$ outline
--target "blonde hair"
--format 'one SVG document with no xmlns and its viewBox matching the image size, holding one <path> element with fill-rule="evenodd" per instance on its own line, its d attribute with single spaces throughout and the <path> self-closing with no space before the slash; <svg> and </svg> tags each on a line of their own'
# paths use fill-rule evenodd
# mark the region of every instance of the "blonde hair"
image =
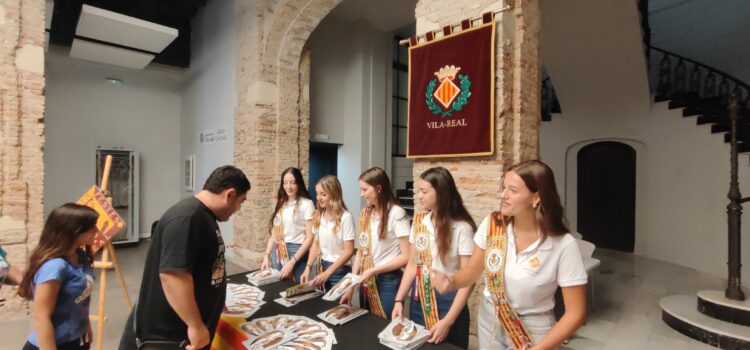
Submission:
<svg viewBox="0 0 750 350">
<path fill-rule="evenodd" d="M 313 214 L 313 227 L 318 230 L 321 222 L 321 218 L 326 211 L 330 210 L 335 219 L 335 223 L 332 232 L 335 236 L 336 235 L 342 219 L 343 214 L 347 209 L 343 201 L 342 189 L 339 181 L 334 175 L 326 175 L 319 180 L 316 184 L 321 186 L 324 192 L 328 193 L 328 203 L 327 208 L 320 208 L 316 202 L 316 208 Z"/>
</svg>

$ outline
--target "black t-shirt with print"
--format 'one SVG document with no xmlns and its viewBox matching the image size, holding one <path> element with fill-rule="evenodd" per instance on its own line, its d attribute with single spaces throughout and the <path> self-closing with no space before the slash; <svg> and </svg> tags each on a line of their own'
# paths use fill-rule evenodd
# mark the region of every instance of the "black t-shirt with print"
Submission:
<svg viewBox="0 0 750 350">
<path fill-rule="evenodd" d="M 187 326 L 179 317 L 169 304 L 164 293 L 159 275 L 160 272 L 182 271 L 191 273 L 194 281 L 195 297 L 202 319 L 213 338 L 225 301 L 226 294 L 225 249 L 223 240 L 213 212 L 196 198 L 191 196 L 182 200 L 173 206 L 161 217 L 152 236 L 152 241 L 146 260 L 136 315 L 138 335 L 142 340 L 187 340 Z"/>
</svg>

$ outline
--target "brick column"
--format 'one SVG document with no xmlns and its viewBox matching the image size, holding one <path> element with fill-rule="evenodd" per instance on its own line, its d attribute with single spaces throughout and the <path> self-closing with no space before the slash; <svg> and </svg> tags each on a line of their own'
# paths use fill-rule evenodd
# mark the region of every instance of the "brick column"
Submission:
<svg viewBox="0 0 750 350">
<path fill-rule="evenodd" d="M 44 0 L 2 0 L 0 4 L 0 32 L 2 36 L 0 44 L 0 244 L 8 253 L 8 260 L 15 265 L 24 265 L 29 251 L 38 241 L 43 223 L 43 180 L 44 176 L 43 157 L 44 71 L 44 42 L 45 4 Z M 10 313 L 25 313 L 24 305 L 16 295 L 15 289 L 4 287 L 1 296 L 9 300 L 0 311 L 4 318 Z"/>
</svg>

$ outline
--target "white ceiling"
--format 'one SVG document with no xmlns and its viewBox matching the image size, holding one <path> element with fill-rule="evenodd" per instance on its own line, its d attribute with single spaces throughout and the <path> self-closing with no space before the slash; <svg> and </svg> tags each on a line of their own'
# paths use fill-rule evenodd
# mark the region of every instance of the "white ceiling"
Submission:
<svg viewBox="0 0 750 350">
<path fill-rule="evenodd" d="M 410 24 L 415 23 L 415 9 L 417 0 L 345 0 L 333 10 L 331 14 L 334 17 L 346 23 L 350 23 L 360 19 L 364 20 L 377 29 L 384 32 L 391 32 Z"/>
<path fill-rule="evenodd" d="M 649 0 L 649 20 L 652 33 L 651 40 L 652 45 L 697 61 L 723 71 L 745 82 L 750 84 L 750 0 Z"/>
</svg>

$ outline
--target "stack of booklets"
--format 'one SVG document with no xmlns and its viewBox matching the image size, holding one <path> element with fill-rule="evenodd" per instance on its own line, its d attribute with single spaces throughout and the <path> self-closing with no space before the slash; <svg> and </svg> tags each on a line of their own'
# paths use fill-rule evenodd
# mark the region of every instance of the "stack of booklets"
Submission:
<svg viewBox="0 0 750 350">
<path fill-rule="evenodd" d="M 346 323 L 358 317 L 368 313 L 368 311 L 355 306 L 349 305 L 339 305 L 318 315 L 317 316 L 321 319 L 333 325 L 341 325 Z"/>
<path fill-rule="evenodd" d="M 257 287 L 246 285 L 229 283 L 227 286 L 227 294 L 223 315 L 237 317 L 248 318 L 258 311 L 265 302 L 263 300 L 265 293 Z"/>
<path fill-rule="evenodd" d="M 410 350 L 418 348 L 426 342 L 429 336 L 429 332 L 424 327 L 409 320 L 404 319 L 400 321 L 398 319 L 394 319 L 378 336 L 381 344 L 391 349 L 398 350 Z"/>
<path fill-rule="evenodd" d="M 265 270 L 258 270 L 250 273 L 246 275 L 250 283 L 256 286 L 260 286 L 268 284 L 279 281 L 280 274 L 279 270 L 273 269 L 269 269 Z"/>
<path fill-rule="evenodd" d="M 275 299 L 274 301 L 284 306 L 289 307 L 297 304 L 304 301 L 309 300 L 324 294 L 323 292 L 317 289 L 309 283 L 304 283 L 306 284 L 301 284 L 288 288 L 284 291 L 280 292 L 281 298 Z"/>
<path fill-rule="evenodd" d="M 333 331 L 322 323 L 303 316 L 283 315 L 274 316 L 257 319 L 240 325 L 240 329 L 246 334 L 248 339 L 242 343 L 247 349 L 256 350 L 279 349 L 311 349 L 330 350 L 336 341 Z"/>
<path fill-rule="evenodd" d="M 335 301 L 339 300 L 344 293 L 359 283 L 361 279 L 359 275 L 349 273 L 345 276 L 324 295 L 322 299 L 329 301 Z"/>
</svg>

